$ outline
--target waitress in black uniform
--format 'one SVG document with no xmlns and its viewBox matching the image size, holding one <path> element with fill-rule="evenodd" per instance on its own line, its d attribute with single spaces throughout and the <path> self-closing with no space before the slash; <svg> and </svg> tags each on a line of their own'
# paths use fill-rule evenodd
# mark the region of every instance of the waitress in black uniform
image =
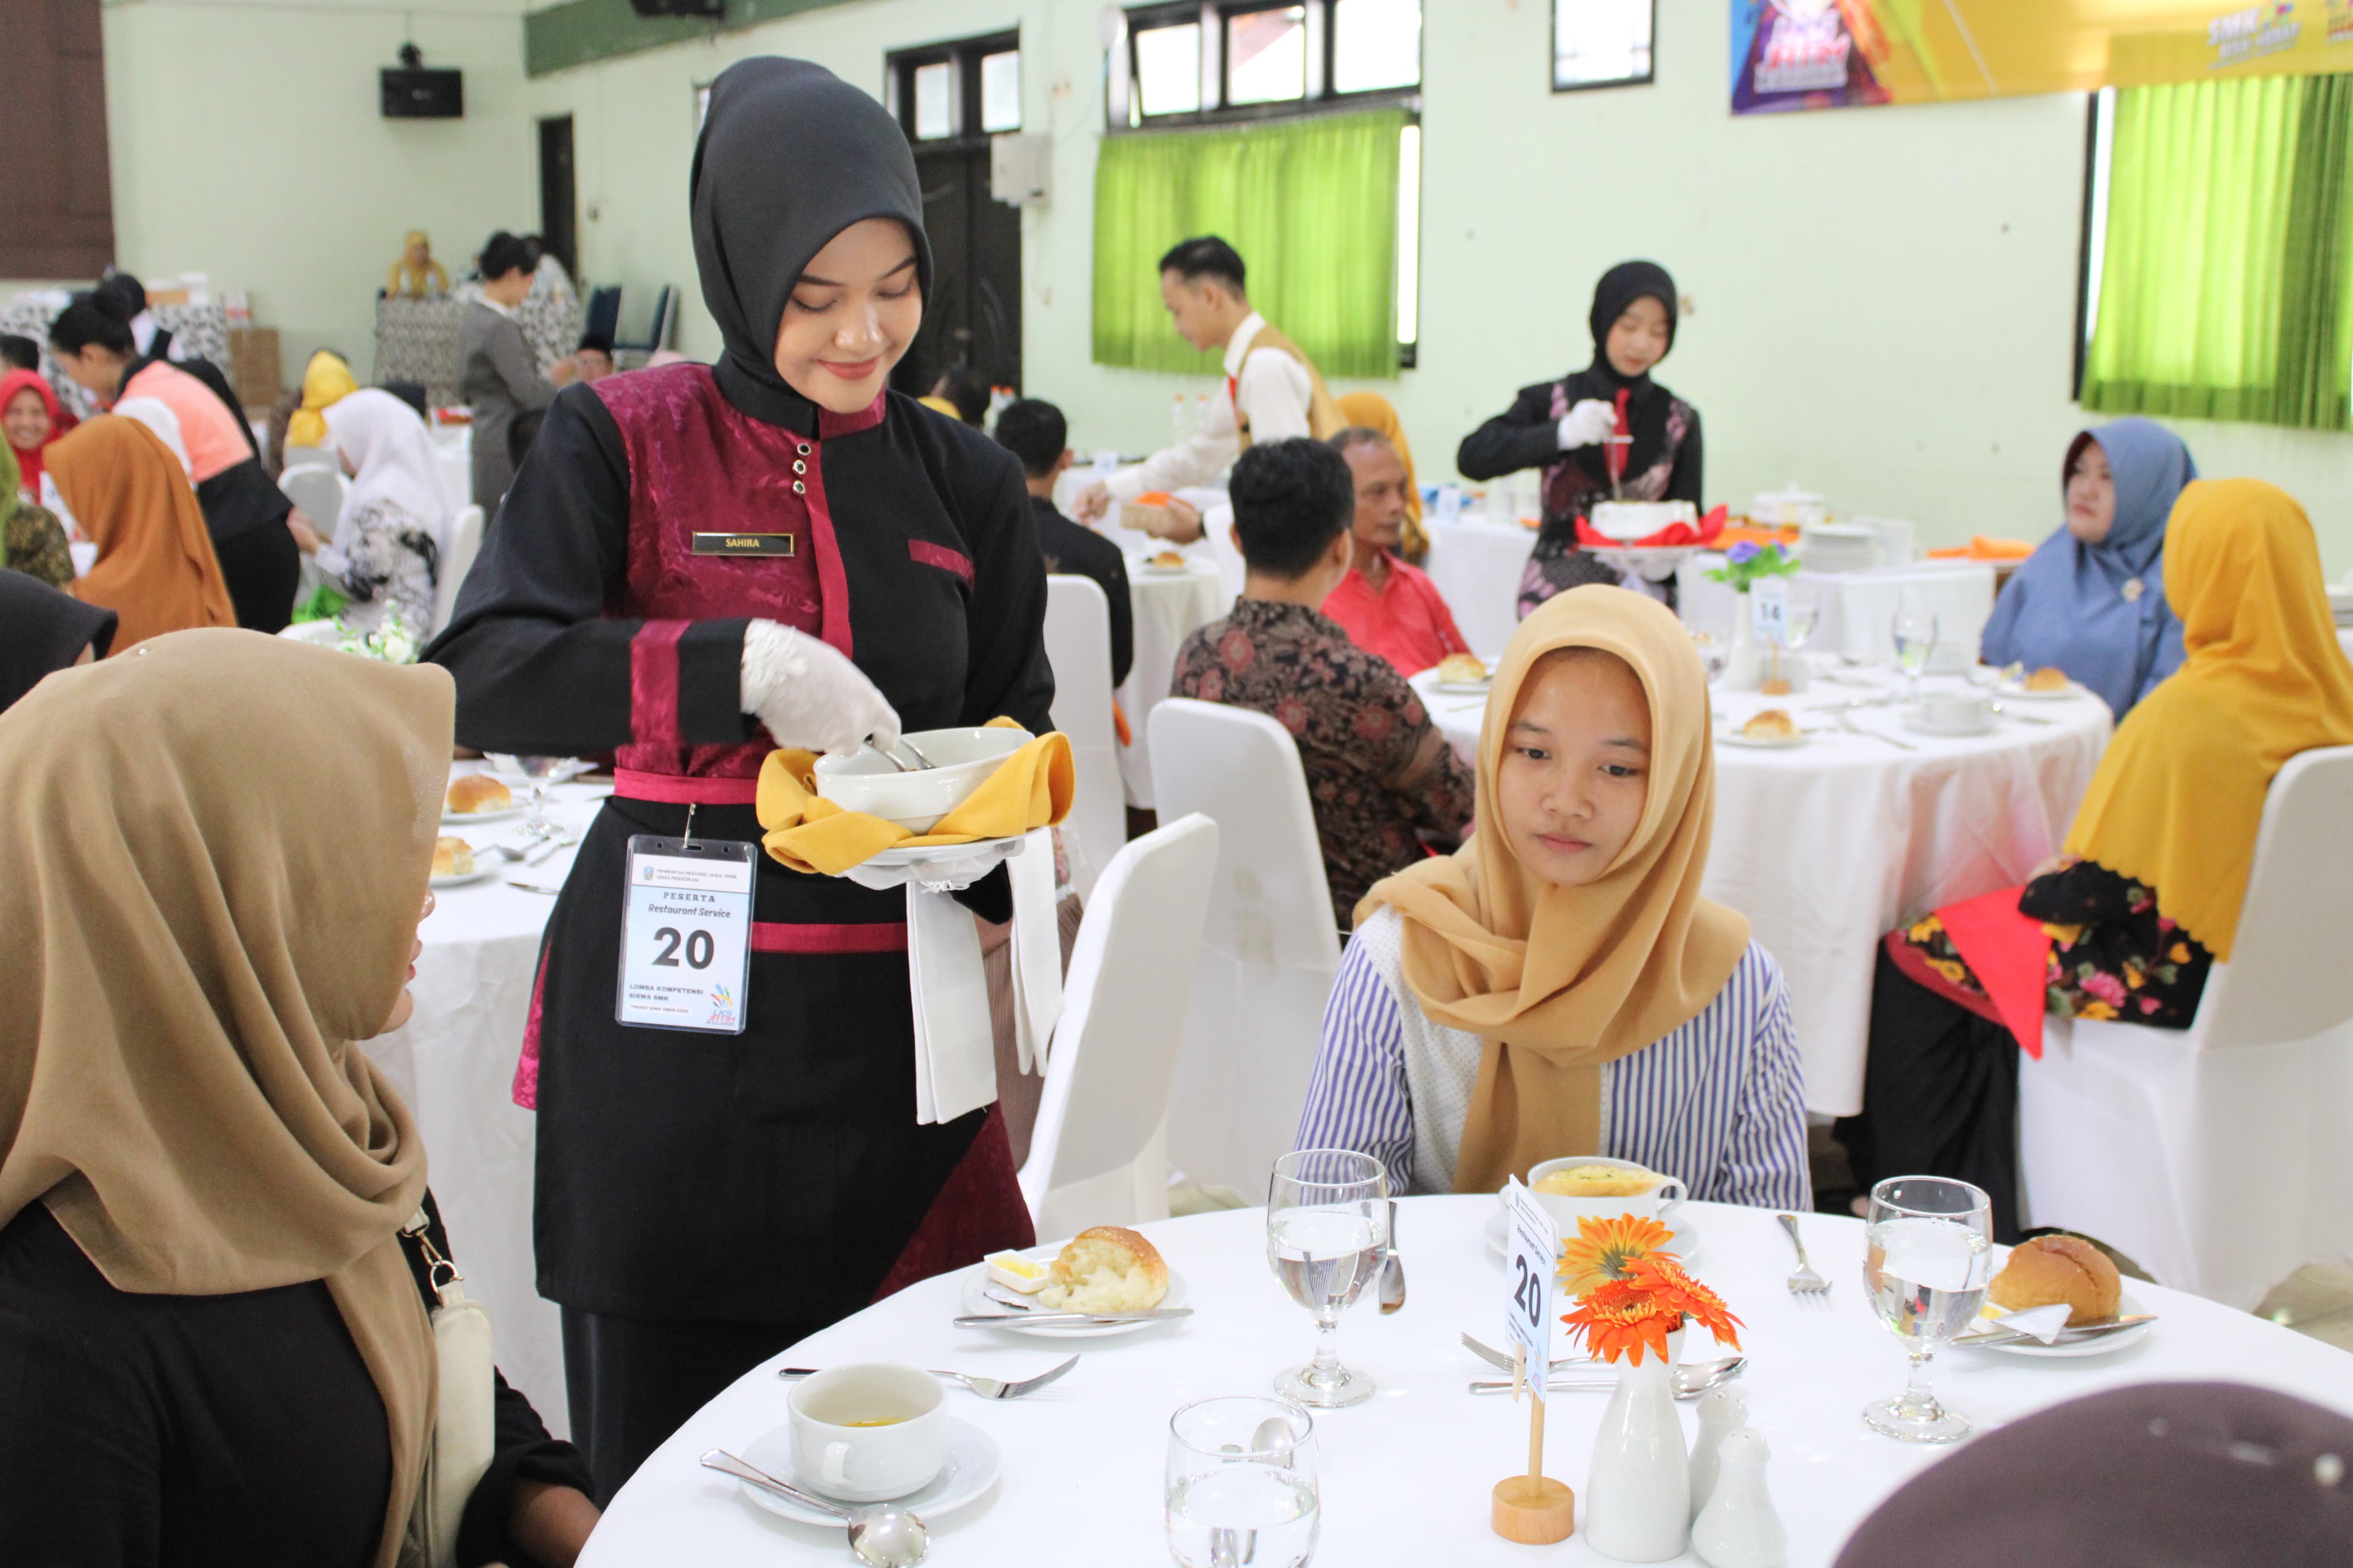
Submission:
<svg viewBox="0 0 2353 1568">
<path fill-rule="evenodd" d="M 915 336 L 933 277 L 916 171 L 902 132 L 874 99 L 809 63 L 768 58 L 737 63 L 715 81 L 691 175 L 692 230 L 703 296 L 725 345 L 716 366 L 683 363 L 612 376 L 558 396 L 430 658 L 457 679 L 459 740 L 480 750 L 543 754 L 616 753 L 618 788 L 586 837 L 549 926 L 524 1052 L 537 1074 L 536 1255 L 540 1292 L 561 1305 L 574 1438 L 586 1447 L 605 1500 L 684 1418 L 752 1365 L 902 1285 L 1033 1238 L 996 1107 L 944 1124 L 917 1125 L 903 896 L 757 860 L 746 1028 L 738 1035 L 638 1027 L 615 1021 L 626 849 L 636 834 L 756 841 L 755 774 L 775 745 L 848 752 L 867 737 L 1009 718 L 1045 731 L 1053 687 L 1041 637 L 1046 585 L 1019 463 L 983 435 L 885 389 L 890 371 Z M 959 897 L 989 919 L 1009 918 L 1009 889 L 1001 868 Z"/>
</svg>

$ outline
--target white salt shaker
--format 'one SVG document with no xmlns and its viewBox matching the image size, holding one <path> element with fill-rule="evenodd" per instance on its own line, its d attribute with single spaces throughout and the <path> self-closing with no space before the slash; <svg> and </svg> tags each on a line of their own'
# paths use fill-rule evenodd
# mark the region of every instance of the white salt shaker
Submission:
<svg viewBox="0 0 2353 1568">
<path fill-rule="evenodd" d="M 1712 1496 L 1692 1528 L 1692 1543 L 1701 1560 L 1712 1568 L 1786 1568 L 1788 1536 L 1766 1487 L 1765 1469 L 1770 1452 L 1762 1434 L 1746 1426 L 1725 1435 L 1716 1450 L 1718 1472 Z"/>
<path fill-rule="evenodd" d="M 1692 1515 L 1694 1521 L 1704 1509 L 1718 1478 L 1718 1447 L 1727 1435 L 1746 1426 L 1747 1418 L 1744 1394 L 1733 1388 L 1724 1387 L 1710 1391 L 1698 1401 L 1699 1429 L 1691 1452 L 1689 1466 Z"/>
</svg>

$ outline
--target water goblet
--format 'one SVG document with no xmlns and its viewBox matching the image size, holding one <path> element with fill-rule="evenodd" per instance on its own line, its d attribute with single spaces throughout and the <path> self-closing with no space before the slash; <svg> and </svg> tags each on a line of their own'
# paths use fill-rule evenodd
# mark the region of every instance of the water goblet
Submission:
<svg viewBox="0 0 2353 1568">
<path fill-rule="evenodd" d="M 1937 1402 L 1930 1387 L 1927 1365 L 1937 1350 L 1977 1318 L 1992 1274 L 1990 1200 L 1984 1191 L 1966 1182 L 1938 1177 L 1898 1176 L 1877 1183 L 1870 1196 L 1863 1274 L 1866 1293 L 1879 1317 L 1905 1345 L 1910 1357 L 1909 1377 L 1902 1394 L 1865 1405 L 1862 1417 L 1872 1429 L 1902 1441 L 1939 1444 L 1957 1441 L 1973 1430 L 1970 1419 Z"/>
<path fill-rule="evenodd" d="M 1939 637 L 1938 616 L 1926 610 L 1912 591 L 1906 589 L 1899 599 L 1898 607 L 1891 622 L 1891 637 L 1898 666 L 1906 678 L 1906 700 L 1917 700 L 1921 674 L 1930 659 Z"/>
<path fill-rule="evenodd" d="M 521 830 L 526 839 L 536 840 L 555 837 L 561 830 L 545 815 L 548 789 L 588 770 L 590 763 L 575 757 L 485 753 L 496 772 L 527 780 L 530 786 L 527 813 Z"/>
<path fill-rule="evenodd" d="M 1273 1382 L 1277 1393 L 1303 1405 L 1328 1409 L 1356 1405 L 1375 1392 L 1372 1379 L 1341 1365 L 1335 1346 L 1337 1319 L 1377 1277 L 1385 1260 L 1387 1242 L 1387 1171 L 1377 1158 L 1352 1151 L 1325 1149 L 1293 1152 L 1278 1159 L 1273 1167 L 1267 1213 L 1269 1263 L 1293 1300 L 1315 1315 L 1318 1344 L 1312 1363 L 1280 1373 Z"/>
<path fill-rule="evenodd" d="M 1260 1395 L 1206 1399 L 1186 1406 L 1171 1418 L 1165 1474 L 1165 1526 L 1172 1558 L 1185 1568 L 1299 1568 L 1312 1560 L 1320 1527 L 1320 1494 L 1314 1424 L 1308 1412 L 1288 1402 Z"/>
</svg>

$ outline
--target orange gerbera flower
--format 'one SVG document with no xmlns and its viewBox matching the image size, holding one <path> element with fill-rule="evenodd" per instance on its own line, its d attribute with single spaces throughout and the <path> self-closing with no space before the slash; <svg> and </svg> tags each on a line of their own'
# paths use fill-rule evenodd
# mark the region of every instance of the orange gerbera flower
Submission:
<svg viewBox="0 0 2353 1568">
<path fill-rule="evenodd" d="M 1580 1217 L 1578 1237 L 1565 1243 L 1556 1272 L 1561 1286 L 1571 1294 L 1583 1298 L 1607 1283 L 1627 1279 L 1631 1265 L 1652 1256 L 1672 1258 L 1677 1255 L 1661 1250 L 1674 1233 L 1657 1220 L 1628 1214 L 1612 1220 Z"/>
<path fill-rule="evenodd" d="M 1610 1281 L 1589 1294 L 1562 1320 L 1599 1360 L 1610 1363 L 1628 1358 L 1637 1366 L 1642 1363 L 1645 1347 L 1662 1362 L 1670 1360 L 1667 1337 L 1682 1325 L 1681 1314 L 1666 1304 L 1622 1281 Z"/>
<path fill-rule="evenodd" d="M 1738 1349 L 1737 1331 L 1743 1324 L 1716 1292 L 1690 1276 L 1672 1254 L 1655 1254 L 1634 1263 L 1627 1287 L 1656 1303 L 1708 1329 L 1718 1342 Z"/>
</svg>

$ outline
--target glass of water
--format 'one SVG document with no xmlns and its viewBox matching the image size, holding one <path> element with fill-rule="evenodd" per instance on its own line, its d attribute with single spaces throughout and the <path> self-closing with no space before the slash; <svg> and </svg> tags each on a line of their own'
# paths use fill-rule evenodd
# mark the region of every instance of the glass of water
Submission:
<svg viewBox="0 0 2353 1568">
<path fill-rule="evenodd" d="M 1283 1155 L 1274 1164 L 1267 1212 L 1270 1266 L 1293 1299 L 1314 1315 L 1318 1329 L 1317 1350 L 1311 1363 L 1281 1373 L 1273 1382 L 1277 1393 L 1302 1405 L 1324 1408 L 1353 1406 L 1375 1392 L 1372 1379 L 1341 1366 L 1335 1352 L 1336 1321 L 1379 1275 L 1387 1251 L 1387 1180 L 1384 1165 L 1372 1156 L 1347 1150 L 1307 1150 Z"/>
<path fill-rule="evenodd" d="M 485 753 L 495 772 L 522 778 L 530 784 L 529 810 L 521 829 L 527 839 L 554 837 L 561 830 L 545 816 L 548 788 L 587 771 L 591 764 L 578 758 L 498 753 Z"/>
<path fill-rule="evenodd" d="M 1165 1479 L 1165 1522 L 1171 1555 L 1183 1568 L 1300 1568 L 1313 1558 L 1321 1522 L 1314 1421 L 1306 1410 L 1285 1401 L 1258 1395 L 1208 1399 L 1185 1406 L 1171 1418 Z"/>
<path fill-rule="evenodd" d="M 1882 1181 L 1872 1190 L 1867 1218 L 1864 1284 L 1873 1310 L 1905 1346 L 1911 1359 L 1908 1383 L 1900 1396 L 1866 1405 L 1862 1418 L 1875 1431 L 1907 1442 L 1950 1443 L 1973 1430 L 1968 1418 L 1940 1405 L 1930 1389 L 1927 1369 L 1932 1355 L 1977 1317 L 1992 1274 L 1990 1201 L 1985 1192 L 1964 1181 L 1926 1176 L 1899 1176 Z"/>
<path fill-rule="evenodd" d="M 1898 666 L 1905 676 L 1907 699 L 1917 700 L 1920 678 L 1933 654 L 1940 634 L 1937 616 L 1926 609 L 1913 591 L 1906 589 L 1899 598 L 1898 607 L 1891 624 L 1891 637 Z"/>
</svg>

